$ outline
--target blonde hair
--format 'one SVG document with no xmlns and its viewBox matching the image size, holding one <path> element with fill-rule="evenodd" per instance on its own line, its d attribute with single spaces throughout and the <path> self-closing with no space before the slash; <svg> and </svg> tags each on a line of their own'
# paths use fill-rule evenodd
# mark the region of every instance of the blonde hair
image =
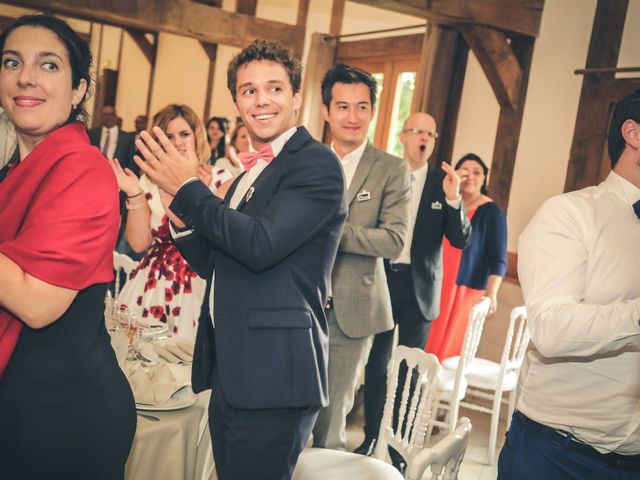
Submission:
<svg viewBox="0 0 640 480">
<path fill-rule="evenodd" d="M 181 117 L 185 120 L 194 133 L 195 141 L 195 150 L 199 163 L 206 164 L 210 163 L 211 152 L 203 122 L 200 119 L 189 106 L 182 104 L 170 104 L 155 114 L 152 120 L 152 126 L 157 126 L 165 131 L 169 123 L 176 118 Z"/>
</svg>

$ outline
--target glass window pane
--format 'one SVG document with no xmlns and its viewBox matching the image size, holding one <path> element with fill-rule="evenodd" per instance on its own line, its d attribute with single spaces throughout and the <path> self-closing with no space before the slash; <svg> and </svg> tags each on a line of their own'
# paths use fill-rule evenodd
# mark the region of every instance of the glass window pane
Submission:
<svg viewBox="0 0 640 480">
<path fill-rule="evenodd" d="M 399 135 L 402 129 L 404 123 L 410 112 L 411 105 L 415 87 L 416 72 L 400 72 L 398 80 L 396 90 L 394 97 L 390 128 L 389 129 L 389 136 L 387 144 L 387 152 L 395 155 L 401 157 L 403 156 L 403 147 L 399 139 Z"/>
<path fill-rule="evenodd" d="M 384 78 L 384 73 L 371 73 L 372 77 L 374 78 L 377 83 L 376 94 L 376 108 L 374 116 L 370 124 L 367 136 L 369 140 L 373 145 L 375 138 L 376 127 L 378 118 L 379 105 L 381 98 L 382 87 Z"/>
</svg>

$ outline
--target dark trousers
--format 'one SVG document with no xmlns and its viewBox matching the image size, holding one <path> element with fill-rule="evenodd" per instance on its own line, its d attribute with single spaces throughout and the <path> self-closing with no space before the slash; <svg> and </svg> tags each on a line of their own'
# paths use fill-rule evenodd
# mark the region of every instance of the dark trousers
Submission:
<svg viewBox="0 0 640 480">
<path fill-rule="evenodd" d="M 299 455 L 305 446 L 310 435 L 320 407 L 246 410 L 235 409 L 226 402 L 214 368 L 215 381 L 209 408 L 209 424 L 218 480 L 290 480 Z"/>
<path fill-rule="evenodd" d="M 640 478 L 640 455 L 626 456 L 613 453 L 601 454 L 588 445 L 575 441 L 570 434 L 566 437 L 550 428 L 529 419 L 520 412 L 516 411 L 513 416 L 511 425 L 506 437 L 505 444 L 500 454 L 498 465 L 498 480 L 565 480 L 569 479 L 582 480 L 628 480 Z"/>
<path fill-rule="evenodd" d="M 397 272 L 386 267 L 387 280 L 391 299 L 394 322 L 398 325 L 399 345 L 404 345 L 410 347 L 424 348 L 430 328 L 431 322 L 424 317 L 416 300 L 411 272 L 407 271 Z M 392 355 L 394 330 L 375 335 L 365 370 L 364 399 L 365 426 L 364 428 L 366 438 L 377 437 L 380 426 L 386 396 L 387 374 L 387 367 Z M 398 401 L 393 416 L 397 417 Z"/>
</svg>

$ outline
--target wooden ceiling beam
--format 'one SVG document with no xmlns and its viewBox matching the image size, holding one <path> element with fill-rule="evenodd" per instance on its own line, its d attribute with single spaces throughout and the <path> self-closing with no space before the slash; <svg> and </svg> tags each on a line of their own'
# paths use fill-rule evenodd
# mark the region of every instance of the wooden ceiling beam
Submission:
<svg viewBox="0 0 640 480">
<path fill-rule="evenodd" d="M 299 27 L 306 29 L 306 25 L 308 17 L 309 7 L 309 0 L 299 0 L 298 5 L 298 9 L 296 23 Z"/>
<path fill-rule="evenodd" d="M 127 32 L 145 56 L 147 60 L 150 64 L 154 62 L 155 57 L 156 53 L 156 45 L 152 43 L 147 39 L 146 34 L 149 32 L 143 32 L 139 30 L 126 29 Z"/>
<path fill-rule="evenodd" d="M 382 54 L 390 56 L 413 55 L 421 55 L 425 34 L 413 34 L 403 36 L 384 37 L 371 39 L 339 42 L 338 44 L 337 57 L 353 59 L 356 58 L 368 58 L 372 56 Z"/>
<path fill-rule="evenodd" d="M 433 22 L 452 25 L 472 23 L 492 28 L 507 32 L 536 37 L 539 33 L 541 18 L 545 0 L 405 0 L 352 0 L 354 2 L 401 13 L 426 18 Z"/>
<path fill-rule="evenodd" d="M 522 79 L 522 69 L 504 33 L 489 28 L 470 25 L 465 25 L 457 28 L 477 58 L 492 88 L 501 107 L 516 109 L 518 101 L 519 90 Z"/>
<path fill-rule="evenodd" d="M 221 44 L 243 48 L 257 38 L 277 40 L 296 51 L 304 44 L 304 27 L 258 18 L 187 0 L 129 0 L 125 2 L 118 0 L 12 0 L 13 5 L 29 8 L 40 9 L 45 8 L 52 12 L 120 27 L 149 31 L 165 32 L 194 38 L 203 42 Z"/>
<path fill-rule="evenodd" d="M 606 141 L 612 103 L 631 92 L 634 86 L 640 83 L 640 79 L 616 79 L 614 71 L 584 76 L 581 91 L 572 143 L 565 181 L 564 192 L 572 191 L 599 183 L 610 169 L 608 155 L 603 152 L 603 145 L 606 150 Z M 588 53 L 585 68 L 617 67 L 624 28 L 627 17 L 629 0 L 598 0 L 593 23 Z"/>
</svg>

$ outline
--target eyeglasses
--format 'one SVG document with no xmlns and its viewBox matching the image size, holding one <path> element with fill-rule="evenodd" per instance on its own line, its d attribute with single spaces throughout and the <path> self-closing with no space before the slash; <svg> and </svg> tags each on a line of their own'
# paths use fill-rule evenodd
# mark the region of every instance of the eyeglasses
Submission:
<svg viewBox="0 0 640 480">
<path fill-rule="evenodd" d="M 415 128 L 409 128 L 411 129 L 406 129 L 402 130 L 402 133 L 410 133 L 416 135 L 426 135 L 431 138 L 431 139 L 436 140 L 439 138 L 439 134 L 436 132 L 434 132 L 422 130 Z"/>
</svg>

